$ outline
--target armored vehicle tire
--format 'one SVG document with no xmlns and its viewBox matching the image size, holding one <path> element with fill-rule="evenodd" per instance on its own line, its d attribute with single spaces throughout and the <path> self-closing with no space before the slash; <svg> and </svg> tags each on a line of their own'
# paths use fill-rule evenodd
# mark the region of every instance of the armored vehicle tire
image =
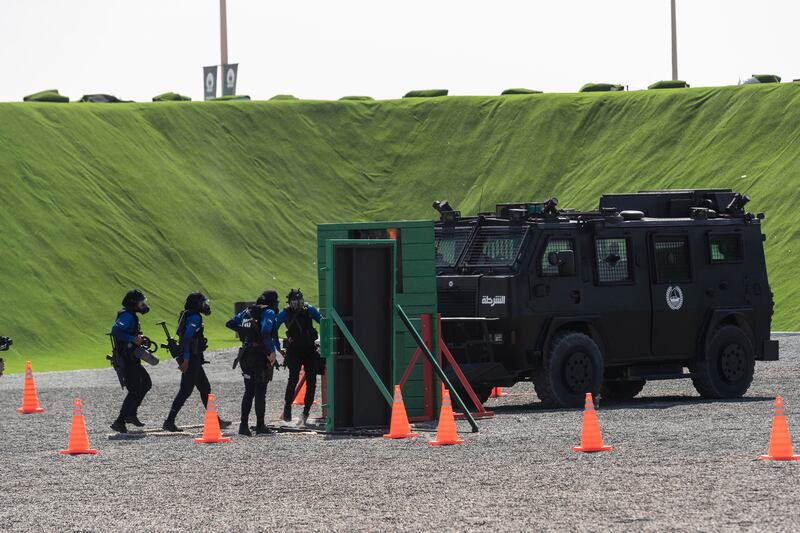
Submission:
<svg viewBox="0 0 800 533">
<path fill-rule="evenodd" d="M 643 389 L 646 383 L 645 379 L 640 381 L 614 382 L 605 381 L 601 391 L 601 396 L 603 400 L 618 401 L 625 401 L 630 400 L 637 396 Z"/>
<path fill-rule="evenodd" d="M 755 364 L 755 359 L 753 345 L 747 334 L 737 326 L 731 325 L 724 325 L 716 330 L 710 342 L 706 353 L 692 365 L 692 380 L 695 387 L 703 398 L 737 398 L 745 394 L 752 382 Z"/>
<path fill-rule="evenodd" d="M 601 351 L 592 338 L 582 333 L 573 331 L 565 331 L 557 334 L 550 344 L 543 366 L 534 373 L 534 385 L 537 395 L 544 404 L 565 407 L 576 407 L 583 406 L 586 392 L 590 392 L 595 396 L 599 393 L 603 383 L 603 359 Z"/>
</svg>

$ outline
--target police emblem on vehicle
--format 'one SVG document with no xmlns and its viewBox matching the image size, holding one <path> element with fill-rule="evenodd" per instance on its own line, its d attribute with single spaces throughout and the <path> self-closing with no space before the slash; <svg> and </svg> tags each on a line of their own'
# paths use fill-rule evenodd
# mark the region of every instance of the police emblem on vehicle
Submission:
<svg viewBox="0 0 800 533">
<path fill-rule="evenodd" d="M 492 307 L 496 305 L 505 305 L 506 301 L 506 296 L 498 296 L 492 297 L 487 295 L 482 297 L 481 303 L 484 305 L 488 305 Z"/>
<path fill-rule="evenodd" d="M 682 308 L 684 300 L 682 289 L 678 286 L 668 286 L 666 292 L 666 302 L 669 308 L 676 311 Z"/>
</svg>

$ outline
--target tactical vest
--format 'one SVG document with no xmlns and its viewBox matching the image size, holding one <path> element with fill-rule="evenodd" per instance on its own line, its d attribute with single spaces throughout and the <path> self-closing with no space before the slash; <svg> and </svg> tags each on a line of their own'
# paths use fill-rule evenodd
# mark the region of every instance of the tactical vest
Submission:
<svg viewBox="0 0 800 533">
<path fill-rule="evenodd" d="M 263 346 L 261 328 L 261 321 L 264 313 L 267 308 L 266 306 L 253 305 L 248 307 L 243 319 L 242 323 L 239 328 L 239 336 L 243 344 L 253 346 Z"/>
<path fill-rule="evenodd" d="M 308 306 L 304 305 L 303 309 L 299 312 L 295 312 L 288 306 L 284 309 L 286 316 L 287 338 L 291 339 L 290 348 L 309 349 L 313 349 L 314 344 L 318 337 L 317 331 L 313 326 L 313 322 L 308 313 Z"/>
<path fill-rule="evenodd" d="M 133 322 L 130 330 L 126 331 L 129 335 L 136 336 L 141 334 L 139 317 L 136 313 L 123 308 L 117 313 L 117 320 L 122 315 L 129 312 L 133 317 Z M 115 339 L 114 340 L 114 351 L 118 354 L 129 358 L 133 358 L 133 352 L 134 346 L 129 346 L 129 343 Z"/>
<path fill-rule="evenodd" d="M 194 358 L 202 354 L 208 346 L 208 341 L 204 334 L 204 329 L 203 318 L 201 314 L 197 313 L 200 318 L 200 324 L 190 344 L 189 349 L 190 356 Z M 185 349 L 184 339 L 186 328 L 186 319 L 189 315 L 195 313 L 184 310 L 180 314 L 177 331 L 179 347 L 181 354 Z"/>
</svg>

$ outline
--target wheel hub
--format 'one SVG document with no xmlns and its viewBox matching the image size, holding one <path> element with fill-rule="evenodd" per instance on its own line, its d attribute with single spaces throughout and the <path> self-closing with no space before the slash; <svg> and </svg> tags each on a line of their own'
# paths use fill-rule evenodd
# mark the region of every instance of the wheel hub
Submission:
<svg viewBox="0 0 800 533">
<path fill-rule="evenodd" d="M 729 382 L 735 382 L 743 377 L 746 372 L 746 356 L 744 351 L 739 344 L 733 343 L 724 347 L 721 352 L 720 359 L 720 371 L 723 378 Z"/>
<path fill-rule="evenodd" d="M 574 393 L 582 393 L 590 389 L 592 381 L 593 369 L 593 365 L 589 356 L 582 352 L 574 352 L 567 360 L 564 367 L 564 378 L 565 384 L 570 391 Z"/>
</svg>

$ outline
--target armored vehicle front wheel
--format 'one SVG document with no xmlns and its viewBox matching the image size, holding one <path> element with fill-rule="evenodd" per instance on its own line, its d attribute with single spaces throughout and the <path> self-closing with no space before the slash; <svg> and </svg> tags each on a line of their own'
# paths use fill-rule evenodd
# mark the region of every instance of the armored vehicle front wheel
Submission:
<svg viewBox="0 0 800 533">
<path fill-rule="evenodd" d="M 695 387 L 703 398 L 737 398 L 745 394 L 752 382 L 755 364 L 755 359 L 753 346 L 747 334 L 739 327 L 732 325 L 724 325 L 715 332 L 703 357 L 697 360 L 692 367 L 692 380 Z"/>
<path fill-rule="evenodd" d="M 603 358 L 600 349 L 591 337 L 582 333 L 573 331 L 565 331 L 557 334 L 551 343 L 542 368 L 537 369 L 534 376 L 534 387 L 541 401 L 546 404 L 564 407 L 582 407 L 586 391 L 596 396 L 600 391 L 603 381 Z"/>
<path fill-rule="evenodd" d="M 604 382 L 601 392 L 601 396 L 603 400 L 620 401 L 625 401 L 630 400 L 637 396 L 643 389 L 646 383 L 645 379 L 636 381 L 617 382 L 609 381 Z"/>
</svg>

